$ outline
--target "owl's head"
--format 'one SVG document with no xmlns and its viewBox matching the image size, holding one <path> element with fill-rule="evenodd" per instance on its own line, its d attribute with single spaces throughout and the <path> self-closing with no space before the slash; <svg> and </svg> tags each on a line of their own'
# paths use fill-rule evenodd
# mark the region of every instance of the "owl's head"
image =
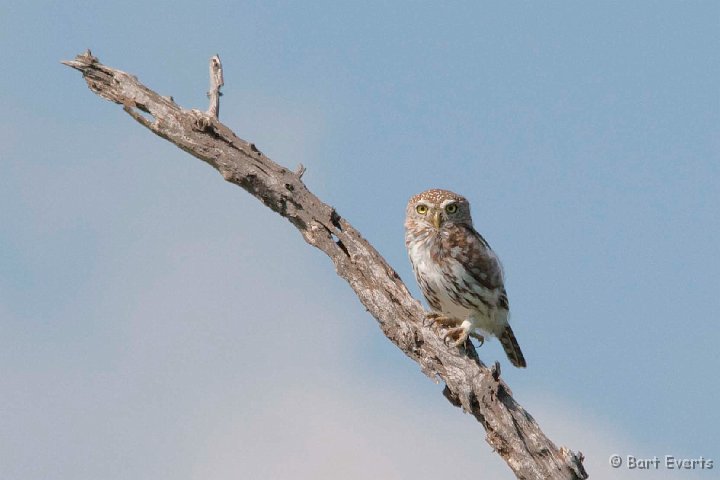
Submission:
<svg viewBox="0 0 720 480">
<path fill-rule="evenodd" d="M 451 224 L 463 224 L 472 226 L 469 202 L 463 197 L 448 190 L 432 189 L 423 192 L 412 197 L 409 201 L 406 211 L 406 222 L 413 221 L 418 224 L 430 226 L 438 230 L 444 225 Z"/>
</svg>

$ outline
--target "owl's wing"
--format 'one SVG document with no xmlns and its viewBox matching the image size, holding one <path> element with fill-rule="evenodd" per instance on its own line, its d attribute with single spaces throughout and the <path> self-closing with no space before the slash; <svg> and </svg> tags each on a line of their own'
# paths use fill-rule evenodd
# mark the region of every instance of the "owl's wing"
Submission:
<svg viewBox="0 0 720 480">
<path fill-rule="evenodd" d="M 454 250 L 453 257 L 464 266 L 468 275 L 480 286 L 490 291 L 500 290 L 500 296 L 498 300 L 498 306 L 508 308 L 507 296 L 504 287 L 504 280 L 502 267 L 500 261 L 484 238 L 470 226 L 462 225 L 450 235 L 449 244 L 460 247 Z"/>
<path fill-rule="evenodd" d="M 509 302 L 508 300 L 507 293 L 504 287 L 502 287 L 502 290 L 500 296 L 498 300 L 498 307 L 502 308 L 508 311 L 509 311 Z"/>
</svg>

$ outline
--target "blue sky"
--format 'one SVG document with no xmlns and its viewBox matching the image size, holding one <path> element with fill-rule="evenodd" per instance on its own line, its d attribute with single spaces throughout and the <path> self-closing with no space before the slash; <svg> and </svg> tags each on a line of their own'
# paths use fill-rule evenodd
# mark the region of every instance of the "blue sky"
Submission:
<svg viewBox="0 0 720 480">
<path fill-rule="evenodd" d="M 117 107 L 91 94 L 77 73 L 58 64 L 89 47 L 104 63 L 130 72 L 187 108 L 206 108 L 207 60 L 217 52 L 223 60 L 226 80 L 220 118 L 283 166 L 307 165 L 306 184 L 370 239 L 418 296 L 403 244 L 403 211 L 409 196 L 430 187 L 450 188 L 470 198 L 476 225 L 504 261 L 514 327 L 530 368 L 516 371 L 506 362 L 496 341 L 479 351 L 486 363 L 499 358 L 515 395 L 557 443 L 585 453 L 592 478 L 647 478 L 648 472 L 610 469 L 609 454 L 720 458 L 717 439 L 719 382 L 720 174 L 720 8 L 715 2 L 528 2 L 503 5 L 486 2 L 311 2 L 35 2 L 0 2 L 0 95 L 5 114 L 0 121 L 0 367 L 0 477 L 20 479 L 161 478 L 343 478 L 432 478 L 438 476 L 512 478 L 511 473 L 485 443 L 483 430 L 442 398 L 440 389 L 388 342 L 325 257 L 305 244 L 291 226 L 200 162 L 139 127 Z M 658 471 L 652 478 L 678 478 L 678 472 Z M 710 478 L 713 472 L 693 472 L 682 478 Z"/>
</svg>

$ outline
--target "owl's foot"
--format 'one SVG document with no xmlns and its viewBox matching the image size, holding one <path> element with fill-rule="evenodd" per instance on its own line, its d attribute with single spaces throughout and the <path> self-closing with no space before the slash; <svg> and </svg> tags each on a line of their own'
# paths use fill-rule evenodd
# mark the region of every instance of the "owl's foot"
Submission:
<svg viewBox="0 0 720 480">
<path fill-rule="evenodd" d="M 452 340 L 452 346 L 458 346 L 463 345 L 469 337 L 473 338 L 479 341 L 479 346 L 483 345 L 485 341 L 484 336 L 473 331 L 472 324 L 466 322 L 455 318 L 448 317 L 438 313 L 432 312 L 426 314 L 426 320 L 428 320 L 430 325 L 434 325 L 449 329 L 442 337 L 443 341 L 447 343 L 448 339 Z"/>
<path fill-rule="evenodd" d="M 456 319 L 444 316 L 440 314 L 432 312 L 426 314 L 426 319 L 430 325 L 438 325 L 442 327 L 455 327 L 462 323 L 462 322 Z"/>
<path fill-rule="evenodd" d="M 452 346 L 458 347 L 464 345 L 471 333 L 468 327 L 463 325 L 461 326 L 449 329 L 443 336 L 443 341 L 447 343 L 449 339 Z"/>
<path fill-rule="evenodd" d="M 483 345 L 485 341 L 484 336 L 476 332 L 472 324 L 467 321 L 463 321 L 461 325 L 448 330 L 443 337 L 443 340 L 447 343 L 448 338 L 453 342 L 450 344 L 457 347 L 465 344 L 470 337 L 480 341 L 478 347 Z"/>
</svg>

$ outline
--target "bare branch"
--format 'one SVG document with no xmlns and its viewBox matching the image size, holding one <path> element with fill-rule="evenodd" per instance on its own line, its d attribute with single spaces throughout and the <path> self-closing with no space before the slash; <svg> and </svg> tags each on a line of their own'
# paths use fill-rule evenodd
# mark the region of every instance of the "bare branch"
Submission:
<svg viewBox="0 0 720 480">
<path fill-rule="evenodd" d="M 219 118 L 219 99 L 222 94 L 220 89 L 224 84 L 222 65 L 218 54 L 212 56 L 209 63 L 210 85 L 210 89 L 207 95 L 210 99 L 210 103 L 207 114 L 215 118 Z"/>
<path fill-rule="evenodd" d="M 309 191 L 301 179 L 304 167 L 293 172 L 273 162 L 252 144 L 238 137 L 210 113 L 182 109 L 169 98 L 163 97 L 141 84 L 134 76 L 102 64 L 89 51 L 64 64 L 81 71 L 90 89 L 102 97 L 123 106 L 125 111 L 142 125 L 218 170 L 226 180 L 243 188 L 271 209 L 286 218 L 299 230 L 305 241 L 326 253 L 334 263 L 337 273 L 349 283 L 362 303 L 378 322 L 384 334 L 433 380 L 441 379 L 446 385 L 443 393 L 449 401 L 475 417 L 487 431 L 486 440 L 507 463 L 519 479 L 586 479 L 587 475 L 582 464 L 583 455 L 557 446 L 546 437 L 532 417 L 514 400 L 497 367 L 489 369 L 479 359 L 473 347 L 447 347 L 432 326 L 425 323 L 425 313 L 421 306 L 410 294 L 397 274 L 371 245 L 332 207 L 324 203 Z M 151 120 L 138 111 L 151 115 Z"/>
</svg>

